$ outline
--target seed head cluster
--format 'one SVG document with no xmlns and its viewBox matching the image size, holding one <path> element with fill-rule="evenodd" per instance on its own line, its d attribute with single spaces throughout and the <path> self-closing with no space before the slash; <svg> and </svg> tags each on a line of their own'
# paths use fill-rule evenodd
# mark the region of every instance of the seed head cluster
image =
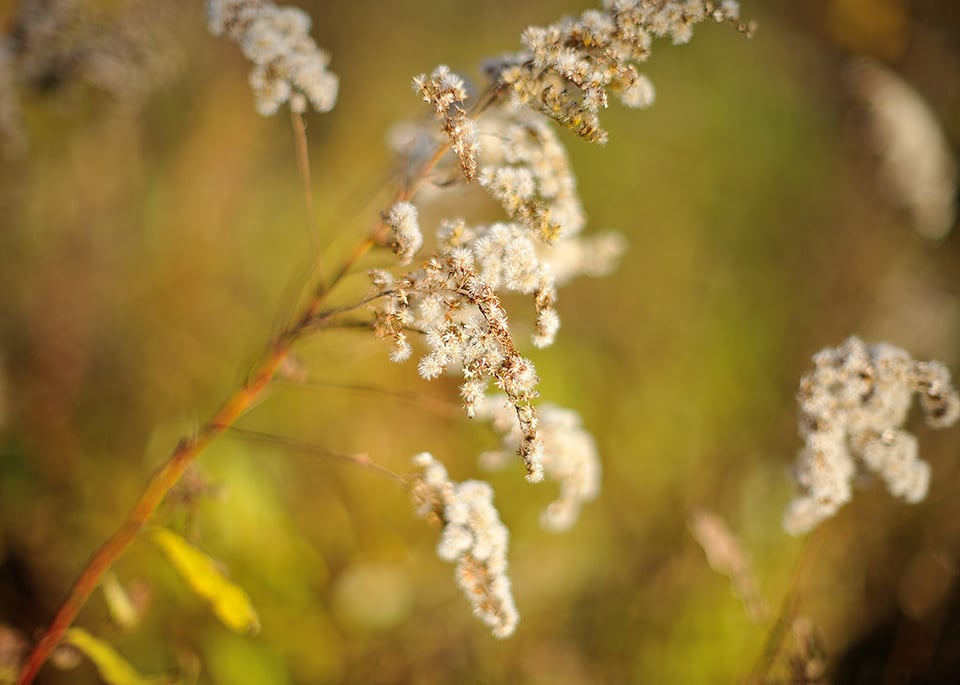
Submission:
<svg viewBox="0 0 960 685">
<path fill-rule="evenodd" d="M 649 106 L 654 101 L 654 90 L 649 80 L 638 72 L 635 64 L 648 60 L 653 37 L 670 36 L 675 44 L 689 42 L 695 24 L 711 19 L 734 23 L 741 31 L 748 32 L 750 28 L 738 23 L 738 3 L 728 0 L 718 3 L 705 0 L 605 0 L 602 10 L 588 10 L 576 19 L 566 19 L 546 27 L 530 27 L 522 35 L 523 51 L 488 64 L 488 72 L 501 87 L 508 89 L 515 104 L 528 106 L 555 120 L 578 135 L 592 142 L 605 143 L 609 134 L 600 126 L 598 113 L 608 106 L 609 92 L 613 92 L 625 106 L 637 108 Z"/>
<path fill-rule="evenodd" d="M 517 273 L 513 265 L 518 255 L 525 255 L 523 272 L 529 276 L 525 280 L 505 279 L 504 284 L 508 290 L 525 294 L 533 293 L 537 316 L 533 345 L 543 348 L 552 344 L 560 325 L 559 316 L 555 308 L 557 288 L 578 275 L 603 275 L 612 270 L 625 247 L 622 236 L 613 232 L 587 237 L 581 236 L 586 220 L 566 150 L 545 118 L 528 110 L 516 110 L 492 117 L 483 134 L 484 143 L 479 183 L 501 204 L 513 223 L 496 224 L 488 229 L 494 236 L 480 238 L 477 245 L 478 258 L 485 265 L 484 274 L 492 277 L 500 265 L 505 265 L 508 273 Z"/>
<path fill-rule="evenodd" d="M 414 79 L 414 88 L 426 102 L 430 104 L 459 161 L 461 170 L 468 182 L 475 178 L 477 171 L 477 157 L 479 150 L 477 121 L 469 117 L 464 104 L 467 98 L 467 93 L 463 80 L 444 65 L 440 65 L 429 76 L 422 74 Z"/>
<path fill-rule="evenodd" d="M 543 464 L 545 479 L 560 482 L 560 494 L 541 514 L 541 523 L 545 528 L 559 532 L 567 530 L 576 523 L 582 505 L 595 499 L 599 495 L 601 470 L 596 444 L 592 436 L 582 426 L 580 416 L 574 411 L 547 403 L 538 407 L 540 435 L 543 441 Z M 478 418 L 487 420 L 502 437 L 501 449 L 483 453 L 480 458 L 481 464 L 487 468 L 501 468 L 510 461 L 521 435 L 514 420 L 509 402 L 501 395 L 487 397 L 477 412 Z"/>
<path fill-rule="evenodd" d="M 448 368 L 457 366 L 463 376 L 461 391 L 468 415 L 473 416 L 491 381 L 505 393 L 514 408 L 522 436 L 518 450 L 530 481 L 542 479 L 542 446 L 537 430 L 537 415 L 532 403 L 537 395 L 536 386 L 538 379 L 533 363 L 519 353 L 513 340 L 504 308 L 494 289 L 478 275 L 473 254 L 467 249 L 460 248 L 433 256 L 419 268 L 398 279 L 383 271 L 371 273 L 374 285 L 385 296 L 377 311 L 376 333 L 382 337 L 391 337 L 394 342 L 393 359 L 400 361 L 409 357 L 411 350 L 406 333 L 412 329 L 422 333 L 430 351 L 419 360 L 418 371 L 427 381 L 436 378 Z"/>
<path fill-rule="evenodd" d="M 803 534 L 834 513 L 852 497 L 852 478 L 860 468 L 877 473 L 893 495 L 915 504 L 925 498 L 930 480 L 930 465 L 919 459 L 916 437 L 902 429 L 914 394 L 918 394 L 926 423 L 935 429 L 952 425 L 960 415 L 960 398 L 951 383 L 949 370 L 938 362 L 914 361 L 905 351 L 885 343 L 870 345 L 852 336 L 840 346 L 823 350 L 814 356 L 815 370 L 801 379 L 798 400 L 801 414 L 800 431 L 805 443 L 798 459 L 796 475 L 801 494 L 790 504 L 784 519 L 784 527 L 790 534 Z"/>
<path fill-rule="evenodd" d="M 414 457 L 415 464 L 424 470 L 414 483 L 413 495 L 419 516 L 432 518 L 443 527 L 437 550 L 440 559 L 456 563 L 456 578 L 465 595 L 473 605 L 475 615 L 491 627 L 494 637 L 507 638 L 513 633 L 519 618 L 513 599 L 510 581 L 507 572 L 507 554 L 509 534 L 493 504 L 493 491 L 487 483 L 471 480 L 458 483 L 451 481 L 444 466 L 427 452 Z"/>
<path fill-rule="evenodd" d="M 523 225 L 544 242 L 551 243 L 561 236 L 571 236 L 580 232 L 586 223 L 581 202 L 576 191 L 576 181 L 565 149 L 545 119 L 527 110 L 517 110 L 491 120 L 488 129 L 484 131 L 485 146 L 484 165 L 480 173 L 480 184 L 496 199 L 500 202 L 509 218 Z"/>
<path fill-rule="evenodd" d="M 415 205 L 408 202 L 398 202 L 391 209 L 386 218 L 386 223 L 392 231 L 391 247 L 401 260 L 401 264 L 409 264 L 422 246 L 423 238 L 418 221 L 418 211 Z"/>
<path fill-rule="evenodd" d="M 410 333 L 421 333 L 429 350 L 419 361 L 418 370 L 425 379 L 432 380 L 448 369 L 462 373 L 461 393 L 468 416 L 473 416 L 482 404 L 491 381 L 505 394 L 515 413 L 519 439 L 515 442 L 530 481 L 542 478 L 542 442 L 538 434 L 538 417 L 532 403 L 537 395 L 537 376 L 533 363 L 518 352 L 499 293 L 510 292 L 532 295 L 537 316 L 531 341 L 540 348 L 552 344 L 560 325 L 556 304 L 557 272 L 564 280 L 590 267 L 595 274 L 612 267 L 622 242 L 584 241 L 572 231 L 562 231 L 554 242 L 548 244 L 521 222 L 505 222 L 470 227 L 463 220 L 443 221 L 436 235 L 437 251 L 415 269 L 397 278 L 382 269 L 370 273 L 378 298 L 375 306 L 377 335 L 393 339 L 392 360 L 400 362 L 412 356 Z M 391 245 L 404 262 L 411 262 L 422 242 L 413 205 L 404 201 L 390 211 L 385 224 L 391 229 Z"/>
<path fill-rule="evenodd" d="M 536 311 L 531 341 L 537 348 L 552 345 L 561 323 L 556 307 L 558 287 L 579 275 L 601 276 L 613 269 L 625 245 L 619 234 L 582 235 L 586 220 L 568 157 L 549 118 L 598 143 L 607 140 L 596 113 L 607 105 L 608 90 L 632 107 L 651 104 L 653 88 L 632 64 L 646 59 L 652 37 L 670 34 L 676 43 L 688 41 L 692 24 L 709 19 L 733 21 L 738 11 L 734 2 L 619 0 L 582 16 L 543 29 L 531 28 L 522 36 L 526 51 L 503 59 L 487 69 L 493 80 L 490 98 L 469 109 L 465 82 L 443 65 L 413 79 L 413 87 L 439 124 L 424 135 L 409 128 L 395 135 L 414 174 L 410 186 L 434 191 L 416 196 L 420 208 L 460 175 L 465 183 L 473 181 L 502 206 L 506 218 L 492 223 L 474 223 L 458 217 L 445 220 L 425 239 L 411 195 L 386 212 L 376 242 L 393 250 L 403 265 L 414 265 L 399 275 L 383 269 L 370 271 L 375 334 L 392 341 L 391 359 L 400 363 L 413 355 L 412 337 L 422 337 L 427 349 L 417 362 L 420 375 L 429 381 L 448 371 L 461 374 L 460 392 L 467 414 L 489 419 L 503 436 L 502 448 L 481 459 L 490 466 L 505 461 L 509 453 L 519 454 L 529 482 L 551 477 L 560 483 L 560 496 L 542 513 L 543 526 L 557 531 L 574 525 L 582 505 L 598 496 L 601 469 L 595 444 L 574 412 L 547 405 L 536 409 L 538 378 L 533 363 L 519 352 L 501 298 L 510 292 L 531 297 Z M 473 517 L 498 523 L 486 484 L 450 482 L 442 465 L 426 453 L 416 458 L 425 471 L 415 490 L 422 513 L 434 515 L 445 527 L 438 553 L 445 559 L 458 559 L 458 580 L 482 618 L 502 637 L 512 632 L 516 616 L 505 575 L 505 554 L 489 554 L 486 534 L 478 535 Z M 491 384 L 503 394 L 488 397 Z M 442 184 L 419 183 L 444 178 Z"/>
<path fill-rule="evenodd" d="M 329 55 L 319 48 L 309 35 L 311 23 L 309 15 L 297 8 L 277 6 L 265 0 L 207 0 L 209 30 L 215 35 L 227 35 L 240 46 L 245 56 L 255 64 L 250 76 L 250 84 L 255 94 L 257 111 L 264 116 L 274 115 L 283 103 L 288 102 L 293 111 L 299 113 L 306 111 L 308 104 L 321 113 L 329 111 L 335 106 L 339 84 L 337 77 L 328 71 Z"/>
</svg>

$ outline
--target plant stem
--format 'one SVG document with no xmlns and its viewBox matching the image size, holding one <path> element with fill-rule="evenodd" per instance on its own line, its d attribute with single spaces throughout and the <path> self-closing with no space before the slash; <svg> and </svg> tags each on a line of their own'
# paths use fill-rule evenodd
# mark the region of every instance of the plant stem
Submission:
<svg viewBox="0 0 960 685">
<path fill-rule="evenodd" d="M 338 310 L 321 313 L 320 308 L 327 295 L 346 276 L 361 257 L 382 241 L 387 226 L 382 219 L 372 234 L 359 243 L 328 282 L 321 281 L 319 286 L 293 323 L 282 330 L 273 338 L 243 385 L 234 391 L 221 407 L 194 436 L 182 439 L 170 457 L 150 479 L 141 497 L 121 525 L 87 562 L 52 621 L 30 653 L 19 676 L 18 685 L 30 685 L 53 650 L 61 641 L 103 576 L 126 551 L 191 463 L 217 438 L 234 425 L 261 396 L 288 357 L 295 343 L 321 321 L 336 314 Z M 394 202 L 411 199 L 418 187 L 450 147 L 449 143 L 438 145 L 437 151 L 419 170 L 413 180 L 397 192 Z M 309 170 L 303 175 L 303 166 L 307 163 L 305 133 L 302 120 L 295 116 L 293 120 L 302 179 L 308 192 Z M 308 214 L 313 215 L 312 201 L 308 201 Z"/>
<path fill-rule="evenodd" d="M 230 433 L 249 439 L 278 444 L 288 448 L 309 454 L 318 454 L 353 464 L 362 468 L 373 470 L 389 477 L 404 487 L 409 487 L 408 479 L 401 475 L 373 461 L 367 453 L 347 453 L 327 448 L 294 438 L 233 426 Z"/>
<path fill-rule="evenodd" d="M 19 685 L 29 685 L 52 651 L 57 646 L 103 576 L 123 554 L 194 459 L 200 454 L 221 434 L 238 420 L 264 391 L 287 356 L 297 336 L 282 333 L 259 363 L 247 382 L 233 393 L 223 405 L 195 436 L 182 440 L 164 465 L 153 475 L 141 497 L 125 520 L 112 536 L 94 553 L 73 585 L 68 596 L 40 640 L 31 652 L 20 676 Z"/>
<path fill-rule="evenodd" d="M 312 188 L 312 184 L 305 123 L 301 114 L 292 110 L 290 112 L 291 123 L 294 135 L 298 169 L 303 189 L 308 237 L 311 248 L 317 253 L 317 262 L 316 267 L 318 275 L 323 273 L 318 242 L 316 214 Z"/>
<path fill-rule="evenodd" d="M 797 614 L 810 566 L 813 564 L 823 540 L 825 526 L 820 526 L 812 535 L 805 540 L 794 569 L 790 585 L 782 603 L 781 609 L 769 633 L 763 650 L 748 682 L 752 685 L 763 685 L 767 680 L 768 675 L 780 651 L 785 636 Z"/>
</svg>

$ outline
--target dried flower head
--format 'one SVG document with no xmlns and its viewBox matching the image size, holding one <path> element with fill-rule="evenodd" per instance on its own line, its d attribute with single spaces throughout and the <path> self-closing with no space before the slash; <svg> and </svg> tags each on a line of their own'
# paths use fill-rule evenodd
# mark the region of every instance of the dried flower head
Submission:
<svg viewBox="0 0 960 685">
<path fill-rule="evenodd" d="M 23 124 L 18 90 L 48 92 L 70 83 L 82 82 L 104 92 L 125 108 L 137 110 L 152 92 L 172 79 L 179 71 L 183 60 L 173 34 L 173 20 L 179 11 L 175 3 L 160 3 L 138 0 L 123 3 L 119 12 L 104 12 L 101 4 L 79 2 L 75 0 L 23 0 L 8 4 L 12 9 L 0 38 L 0 149 L 12 158 L 26 152 L 28 140 Z"/>
<path fill-rule="evenodd" d="M 608 134 L 600 125 L 598 112 L 608 106 L 608 91 L 616 94 L 622 103 L 630 107 L 645 107 L 653 103 L 654 95 L 653 86 L 646 77 L 638 73 L 634 63 L 643 63 L 649 57 L 652 38 L 669 35 L 675 44 L 688 42 L 692 35 L 693 25 L 710 19 L 734 23 L 742 31 L 749 32 L 750 28 L 737 23 L 738 4 L 729 0 L 718 3 L 705 0 L 605 0 L 603 10 L 588 10 L 576 19 L 566 19 L 546 27 L 530 27 L 523 34 L 524 51 L 488 64 L 488 70 L 494 81 L 510 91 L 514 104 L 532 107 L 591 142 L 605 143 Z"/>
<path fill-rule="evenodd" d="M 477 171 L 477 155 L 479 151 L 477 122 L 468 116 L 465 106 L 467 91 L 461 78 L 451 72 L 447 66 L 439 65 L 430 76 L 422 74 L 414 78 L 414 88 L 426 103 L 432 106 L 436 117 L 441 123 L 442 130 L 449 139 L 451 146 L 459 161 L 461 170 L 468 182 L 475 178 Z"/>
<path fill-rule="evenodd" d="M 902 429 L 914 394 L 920 394 L 920 402 L 927 424 L 937 429 L 952 425 L 960 415 L 960 397 L 951 384 L 949 371 L 941 363 L 914 361 L 905 351 L 885 343 L 869 345 L 852 336 L 838 348 L 828 348 L 814 356 L 815 370 L 801 379 L 798 400 L 801 412 L 800 431 L 805 443 L 798 459 L 796 477 L 801 493 L 789 506 L 784 519 L 784 528 L 791 534 L 805 533 L 830 516 L 852 497 L 851 482 L 859 467 L 875 472 L 883 479 L 892 494 L 914 504 L 925 498 L 930 480 L 930 465 L 918 459 L 916 438 Z"/>
<path fill-rule="evenodd" d="M 459 248 L 432 257 L 419 268 L 398 279 L 388 279 L 381 271 L 370 274 L 376 288 L 390 285 L 379 292 L 384 295 L 377 309 L 377 335 L 394 339 L 394 358 L 400 360 L 409 355 L 406 333 L 412 330 L 423 333 L 430 352 L 421 358 L 418 367 L 420 375 L 427 380 L 435 379 L 449 367 L 458 367 L 464 378 L 461 391 L 469 416 L 473 415 L 491 380 L 503 391 L 513 405 L 522 435 L 518 452 L 525 465 L 528 480 L 535 481 L 542 479 L 541 444 L 537 431 L 537 417 L 531 401 L 537 396 L 536 386 L 538 379 L 533 363 L 519 353 L 511 335 L 505 310 L 493 288 L 477 274 L 472 254 L 467 250 Z"/>
<path fill-rule="evenodd" d="M 532 341 L 537 348 L 552 345 L 561 322 L 556 307 L 558 284 L 582 273 L 598 275 L 611 269 L 623 248 L 623 239 L 615 233 L 586 239 L 579 236 L 585 221 L 566 153 L 547 121 L 533 112 L 513 112 L 487 118 L 481 184 L 500 201 L 513 221 L 471 226 L 461 219 L 443 222 L 437 231 L 437 251 L 417 269 L 396 279 L 379 271 L 370 275 L 381 296 L 377 302 L 377 334 L 394 340 L 393 360 L 406 360 L 412 353 L 408 333 L 421 333 L 431 351 L 420 360 L 419 371 L 425 379 L 434 379 L 447 369 L 459 369 L 465 378 L 460 390 L 468 415 L 473 416 L 492 381 L 509 396 L 521 434 L 518 451 L 532 481 L 541 478 L 541 441 L 537 433 L 538 419 L 530 401 L 536 397 L 536 374 L 532 363 L 517 351 L 499 295 L 508 291 L 532 296 L 536 314 Z M 404 201 L 391 210 L 385 222 L 392 232 L 391 245 L 407 264 L 422 244 L 419 233 L 397 228 L 411 223 L 416 209 Z M 461 83 L 442 70 L 420 80 L 422 89 L 437 112 L 449 112 L 463 95 Z"/>
<path fill-rule="evenodd" d="M 582 427 L 580 417 L 575 411 L 548 404 L 538 406 L 540 435 L 543 442 L 543 464 L 545 479 L 560 482 L 560 494 L 541 514 L 541 523 L 545 528 L 557 531 L 567 530 L 576 523 L 582 505 L 599 496 L 601 467 L 594 438 Z M 488 468 L 500 468 L 508 462 L 521 436 L 513 418 L 510 405 L 502 395 L 486 397 L 476 414 L 480 418 L 490 421 L 495 430 L 502 435 L 502 449 L 484 452 L 480 458 L 482 465 Z"/>
<path fill-rule="evenodd" d="M 612 262 L 617 249 L 606 250 L 608 257 L 586 256 L 596 244 L 566 236 L 549 245 L 539 241 L 527 228 L 517 223 L 498 223 L 471 227 L 460 220 L 444 222 L 438 232 L 438 251 L 416 269 L 397 279 L 383 271 L 370 272 L 371 280 L 380 297 L 375 301 L 377 335 L 394 340 L 391 358 L 398 362 L 409 358 L 412 350 L 407 335 L 412 332 L 422 334 L 430 351 L 419 362 L 418 371 L 427 380 L 435 378 L 448 369 L 459 369 L 463 376 L 461 393 L 468 415 L 473 416 L 482 403 L 491 381 L 505 393 L 517 418 L 520 439 L 516 443 L 530 480 L 541 479 L 542 442 L 537 430 L 539 422 L 531 401 L 537 397 L 537 377 L 533 364 L 517 351 L 498 292 L 509 291 L 532 295 L 537 316 L 532 342 L 540 348 L 552 343 L 560 324 L 556 309 L 556 270 L 567 279 L 586 263 Z M 401 223 L 395 207 L 386 223 L 392 227 Z M 407 216 L 413 207 L 403 202 L 401 215 Z M 555 268 L 551 260 L 558 254 L 561 258 Z M 394 248 L 409 258 L 413 254 Z M 395 247 L 403 242 L 396 237 Z"/>
<path fill-rule="evenodd" d="M 391 247 L 400 258 L 402 264 L 409 264 L 422 246 L 423 238 L 418 221 L 418 212 L 416 206 L 408 202 L 398 202 L 392 207 L 385 220 L 392 233 Z"/>
<path fill-rule="evenodd" d="M 517 110 L 489 120 L 483 133 L 485 144 L 484 165 L 480 173 L 480 183 L 503 207 L 508 216 L 528 228 L 543 242 L 552 242 L 561 236 L 571 236 L 580 232 L 586 222 L 581 203 L 576 191 L 576 181 L 565 149 L 552 128 L 543 117 L 526 110 Z"/>
<path fill-rule="evenodd" d="M 484 277 L 492 276 L 504 266 L 505 275 L 523 273 L 525 279 L 506 278 L 503 282 L 507 290 L 534 295 L 537 317 L 533 341 L 536 347 L 551 346 L 561 322 L 555 308 L 557 287 L 579 275 L 602 275 L 612 270 L 626 244 L 620 234 L 610 233 L 584 238 L 579 235 L 586 222 L 566 150 L 545 118 L 530 111 L 518 110 L 491 119 L 484 132 L 484 163 L 479 176 L 480 183 L 501 205 L 515 224 L 493 224 L 475 241 L 474 251 L 484 266 Z M 522 255 L 520 270 L 515 266 Z"/>
<path fill-rule="evenodd" d="M 717 513 L 698 508 L 690 512 L 687 520 L 691 533 L 703 549 L 710 567 L 729 578 L 734 591 L 751 620 L 759 623 L 769 618 L 769 607 L 760 591 L 759 583 L 753 569 L 752 559 L 726 521 Z"/>
<path fill-rule="evenodd" d="M 305 111 L 309 102 L 316 111 L 327 112 L 333 108 L 337 99 L 339 84 L 337 77 L 328 71 L 329 55 L 318 47 L 309 35 L 311 19 L 305 12 L 296 8 L 281 8 L 266 0 L 207 0 L 209 30 L 216 36 L 225 34 L 240 45 L 245 56 L 255 64 L 250 76 L 250 84 L 255 93 L 257 111 L 264 116 L 274 115 L 284 102 L 289 102 L 291 109 L 299 114 Z"/>
<path fill-rule="evenodd" d="M 414 484 L 413 493 L 418 515 L 439 521 L 443 528 L 437 550 L 438 556 L 445 561 L 456 562 L 456 578 L 466 597 L 472 603 L 475 615 L 491 627 L 494 637 L 507 638 L 513 633 L 519 618 L 514 602 L 507 570 L 507 553 L 509 534 L 492 502 L 493 492 L 487 483 L 472 480 L 456 483 L 449 479 L 445 467 L 427 452 L 414 457 L 415 462 L 424 471 Z"/>
</svg>

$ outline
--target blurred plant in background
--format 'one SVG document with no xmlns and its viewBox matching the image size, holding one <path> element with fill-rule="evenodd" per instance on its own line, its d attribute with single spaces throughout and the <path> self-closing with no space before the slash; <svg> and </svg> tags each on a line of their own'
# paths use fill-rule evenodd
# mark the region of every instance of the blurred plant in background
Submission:
<svg viewBox="0 0 960 685">
<path fill-rule="evenodd" d="M 870 132 L 880 159 L 881 178 L 892 198 L 909 213 L 912 223 L 920 234 L 934 240 L 942 239 L 956 222 L 957 163 L 938 121 L 926 102 L 894 73 L 871 60 L 863 58 L 850 65 L 851 81 L 871 113 L 872 124 Z"/>
<path fill-rule="evenodd" d="M 689 47 L 648 57 L 649 41 L 623 28 L 631 6 L 611 3 L 606 14 L 567 2 L 306 6 L 315 26 L 280 8 L 273 24 L 332 55 L 339 79 L 338 106 L 328 114 L 283 120 L 252 117 L 247 62 L 205 34 L 201 7 L 30 1 L 4 10 L 6 34 L 0 53 L 0 124 L 10 157 L 0 168 L 2 310 L 0 348 L 0 662 L 10 668 L 36 640 L 91 551 L 109 536 L 166 457 L 205 447 L 203 458 L 184 469 L 144 540 L 131 545 L 84 608 L 39 681 L 86 682 L 124 678 L 124 663 L 191 682 L 714 682 L 746 677 L 773 682 L 843 681 L 855 674 L 950 673 L 957 559 L 955 435 L 928 434 L 910 418 L 932 472 L 927 500 L 910 509 L 868 487 L 803 544 L 779 532 L 795 444 L 791 398 L 812 352 L 856 332 L 955 367 L 959 322 L 955 231 L 938 223 L 938 245 L 916 240 L 903 224 L 917 215 L 910 198 L 893 198 L 910 213 L 902 218 L 880 201 L 872 179 L 892 162 L 860 153 L 862 123 L 841 47 L 888 60 L 944 128 L 940 145 L 956 148 L 957 16 L 919 3 L 915 15 L 847 0 L 822 7 L 745 8 L 764 28 L 750 43 L 704 26 Z M 491 467 L 526 444 L 527 473 L 558 479 L 560 490 L 525 484 L 514 469 L 489 474 L 501 521 L 510 531 L 509 570 L 519 622 L 510 641 L 498 642 L 472 620 L 401 487 L 420 489 L 420 511 L 442 527 L 440 556 L 460 560 L 459 582 L 468 588 L 503 568 L 502 550 L 470 532 L 475 521 L 492 521 L 483 487 L 470 485 L 467 509 L 437 505 L 470 483 L 476 453 Z M 326 55 L 302 63 L 250 36 L 243 53 L 261 55 L 250 78 L 265 108 L 333 104 Z M 490 104 L 504 94 L 609 147 L 581 146 L 534 114 Z M 409 474 L 411 453 L 443 454 L 445 474 L 424 499 L 425 474 Z M 524 52 L 477 66 L 478 58 L 564 12 L 579 17 L 523 34 Z M 229 431 L 215 410 L 230 387 L 238 387 L 250 411 Z M 425 334 L 429 348 L 418 364 L 391 364 L 370 331 L 371 315 L 400 362 Z M 713 18 L 695 1 L 659 32 L 683 43 L 690 18 Z M 606 108 L 608 91 L 628 105 L 648 105 L 657 82 L 659 106 L 641 113 Z M 416 88 L 437 121 L 395 126 L 421 115 L 408 83 L 419 72 Z M 622 266 L 607 279 L 566 284 L 571 276 L 607 274 L 628 243 Z M 745 612 L 706 564 L 697 542 L 749 609 Z M 157 42 L 120 37 L 141 22 Z M 509 312 L 510 342 L 495 326 L 499 307 Z M 110 61 L 127 74 L 110 80 L 94 76 Z M 456 388 L 480 422 L 464 423 Z M 130 98 L 106 84 L 141 83 Z M 527 339 L 536 344 L 536 373 L 524 354 Z M 758 607 L 784 596 L 777 618 Z M 99 655 L 100 676 L 76 651 Z M 401 158 L 392 161 L 381 142 L 389 135 Z M 533 401 L 535 392 L 580 414 Z M 484 398 L 490 380 L 506 397 Z M 464 377 L 429 372 L 453 365 Z M 269 330 L 282 332 L 256 355 Z M 504 91 L 482 89 L 491 74 Z M 567 528 L 557 537 L 535 527 Z"/>
<path fill-rule="evenodd" d="M 805 444 L 798 460 L 797 481 L 803 493 L 790 504 L 784 520 L 784 529 L 793 534 L 805 533 L 830 516 L 851 499 L 853 479 L 860 465 L 880 476 L 891 493 L 913 503 L 923 500 L 928 493 L 931 476 L 930 465 L 919 459 L 916 437 L 901 429 L 907 417 L 914 393 L 918 394 L 927 425 L 933 428 L 949 428 L 960 416 L 960 397 L 952 385 L 949 371 L 939 362 L 916 362 L 902 350 L 887 344 L 868 345 L 854 336 L 836 349 L 825 349 L 813 357 L 817 368 L 801 379 L 798 397 L 801 413 L 800 428 Z"/>
</svg>

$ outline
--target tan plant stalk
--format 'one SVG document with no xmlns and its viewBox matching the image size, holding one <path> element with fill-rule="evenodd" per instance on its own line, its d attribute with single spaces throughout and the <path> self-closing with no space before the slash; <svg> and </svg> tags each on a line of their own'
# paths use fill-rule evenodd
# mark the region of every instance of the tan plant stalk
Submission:
<svg viewBox="0 0 960 685">
<path fill-rule="evenodd" d="M 299 176 L 303 187 L 307 233 L 310 246 L 316 255 L 316 263 L 315 268 L 318 276 L 322 281 L 322 262 L 318 244 L 316 210 L 313 195 L 308 146 L 307 147 L 306 126 L 302 114 L 291 109 L 290 114 L 291 123 L 294 134 Z"/>
</svg>

